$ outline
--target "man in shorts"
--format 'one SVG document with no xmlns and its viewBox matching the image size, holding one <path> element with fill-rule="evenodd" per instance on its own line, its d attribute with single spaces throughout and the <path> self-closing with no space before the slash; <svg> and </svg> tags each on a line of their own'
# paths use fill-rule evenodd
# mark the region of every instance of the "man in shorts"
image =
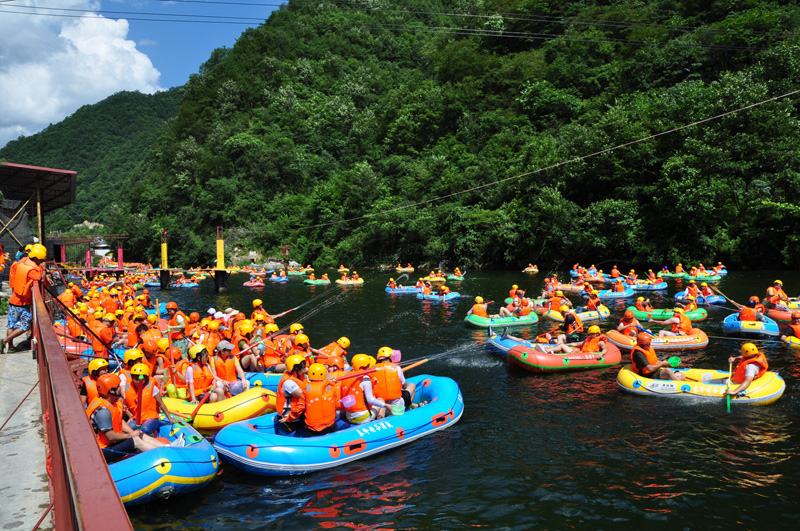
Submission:
<svg viewBox="0 0 800 531">
<path fill-rule="evenodd" d="M 33 283 L 41 280 L 43 273 L 42 263 L 46 257 L 46 248 L 38 243 L 31 246 L 27 256 L 12 264 L 9 273 L 9 283 L 11 290 L 11 295 L 9 299 L 9 305 L 7 327 L 7 334 L 4 340 L 0 341 L 0 353 L 4 353 L 6 349 L 14 350 L 13 340 L 26 333 L 31 336 L 32 313 L 31 312 Z"/>
</svg>

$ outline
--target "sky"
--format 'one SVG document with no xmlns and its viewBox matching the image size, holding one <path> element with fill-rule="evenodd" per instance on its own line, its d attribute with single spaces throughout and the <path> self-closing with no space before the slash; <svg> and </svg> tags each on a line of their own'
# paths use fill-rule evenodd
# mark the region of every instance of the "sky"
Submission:
<svg viewBox="0 0 800 531">
<path fill-rule="evenodd" d="M 149 93 L 184 84 L 217 47 L 231 47 L 246 28 L 256 26 L 284 1 L 278 0 L 0 0 L 0 147 L 21 135 L 31 135 L 53 123 L 57 123 L 83 105 L 95 103 L 121 90 L 136 90 Z"/>
</svg>

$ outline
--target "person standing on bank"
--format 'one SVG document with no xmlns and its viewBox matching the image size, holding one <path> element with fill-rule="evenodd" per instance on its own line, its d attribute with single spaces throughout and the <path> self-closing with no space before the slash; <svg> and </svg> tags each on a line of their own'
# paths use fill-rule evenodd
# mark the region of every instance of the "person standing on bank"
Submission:
<svg viewBox="0 0 800 531">
<path fill-rule="evenodd" d="M 9 299 L 9 305 L 7 327 L 8 331 L 5 339 L 0 342 L 0 353 L 4 353 L 7 347 L 10 352 L 14 350 L 13 340 L 27 332 L 29 339 L 31 335 L 32 311 L 31 313 L 33 283 L 41 280 L 43 273 L 42 263 L 46 258 L 46 248 L 37 242 L 31 246 L 27 256 L 12 264 L 9 271 L 9 283 L 11 290 L 11 295 Z"/>
</svg>

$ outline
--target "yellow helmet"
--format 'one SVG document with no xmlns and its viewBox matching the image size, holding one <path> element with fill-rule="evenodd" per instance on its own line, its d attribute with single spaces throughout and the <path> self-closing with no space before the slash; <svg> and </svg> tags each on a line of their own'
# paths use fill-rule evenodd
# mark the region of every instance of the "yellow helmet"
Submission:
<svg viewBox="0 0 800 531">
<path fill-rule="evenodd" d="M 147 322 L 151 324 L 155 324 L 158 320 L 158 316 L 157 315 L 153 313 L 154 314 L 148 314 L 147 318 Z"/>
<path fill-rule="evenodd" d="M 286 357 L 285 364 L 288 371 L 294 371 L 297 366 L 303 363 L 305 363 L 306 359 L 303 355 L 296 354 Z"/>
<path fill-rule="evenodd" d="M 327 379 L 328 371 L 326 366 L 320 363 L 315 363 L 310 365 L 308 373 L 308 379 L 311 381 L 323 381 Z"/>
<path fill-rule="evenodd" d="M 266 333 L 274 333 L 279 331 L 280 330 L 276 323 L 270 323 L 266 325 L 265 329 Z"/>
<path fill-rule="evenodd" d="M 517 284 L 513 284 L 512 287 L 512 289 L 516 290 L 517 288 L 518 290 L 518 286 Z"/>
<path fill-rule="evenodd" d="M 188 356 L 190 360 L 195 360 L 203 351 L 207 351 L 207 347 L 203 344 L 195 344 L 189 348 L 188 352 Z"/>
<path fill-rule="evenodd" d="M 47 251 L 45 246 L 39 243 L 35 243 L 37 244 L 33 244 L 28 252 L 28 256 L 35 259 L 44 260 L 47 255 Z"/>
<path fill-rule="evenodd" d="M 123 362 L 127 365 L 129 362 L 143 359 L 144 355 L 142 351 L 136 348 L 132 348 L 125 351 L 123 358 Z"/>
<path fill-rule="evenodd" d="M 601 330 L 599 326 L 597 325 L 591 325 L 588 329 L 588 334 L 600 334 L 601 332 Z"/>
<path fill-rule="evenodd" d="M 211 331 L 218 331 L 220 327 L 220 322 L 215 320 L 213 320 L 208 323 L 208 329 Z"/>
<path fill-rule="evenodd" d="M 254 318 L 255 321 L 257 322 L 261 322 L 266 320 L 265 315 L 262 313 L 257 313 Z"/>
<path fill-rule="evenodd" d="M 156 342 L 156 346 L 159 352 L 163 353 L 169 348 L 170 344 L 170 342 L 168 338 L 159 338 Z"/>
<path fill-rule="evenodd" d="M 242 334 L 248 334 L 253 332 L 255 327 L 253 321 L 248 319 L 244 319 L 239 326 L 239 332 Z"/>
<path fill-rule="evenodd" d="M 753 343 L 749 342 L 743 344 L 740 348 L 740 354 L 743 356 L 751 356 L 755 355 L 759 353 L 759 348 Z"/>
<path fill-rule="evenodd" d="M 558 289 L 555 293 L 556 296 L 563 297 L 563 291 L 559 290 Z"/>
<path fill-rule="evenodd" d="M 676 308 L 672 311 L 674 311 L 674 313 L 682 314 L 684 313 L 684 309 L 682 308 Z"/>
<path fill-rule="evenodd" d="M 88 367 L 88 371 L 90 375 L 99 370 L 103 368 L 109 367 L 109 364 L 107 360 L 102 358 L 96 358 L 89 362 Z"/>
<path fill-rule="evenodd" d="M 599 295 L 599 291 L 595 289 L 593 289 L 591 293 L 594 295 Z"/>
<path fill-rule="evenodd" d="M 706 282 L 702 282 L 701 285 L 701 287 L 708 287 L 708 283 Z"/>
<path fill-rule="evenodd" d="M 336 341 L 343 349 L 347 349 L 350 347 L 351 343 L 350 339 L 346 336 L 342 336 Z"/>
<path fill-rule="evenodd" d="M 356 354 L 352 359 L 351 364 L 354 370 L 362 370 L 367 369 L 374 367 L 376 360 L 371 356 L 361 353 L 363 354 Z"/>
<path fill-rule="evenodd" d="M 394 278 L 390 278 L 389 281 L 389 282 L 393 282 L 395 281 Z"/>
<path fill-rule="evenodd" d="M 302 324 L 298 323 L 294 323 L 290 325 L 289 332 L 290 334 L 299 333 L 299 332 L 304 330 L 304 328 Z"/>
<path fill-rule="evenodd" d="M 260 299 L 254 299 L 252 302 L 253 309 L 254 308 L 263 305 L 263 301 Z"/>
<path fill-rule="evenodd" d="M 24 252 L 26 252 L 26 253 L 30 251 L 32 247 L 32 244 L 26 244 L 24 247 Z"/>
<path fill-rule="evenodd" d="M 642 302 L 646 299 L 642 296 L 640 296 L 636 298 L 637 302 Z"/>
<path fill-rule="evenodd" d="M 384 346 L 379 348 L 377 352 L 376 359 L 379 361 L 383 359 L 391 358 L 393 352 L 393 348 L 386 346 Z"/>
<path fill-rule="evenodd" d="M 140 376 L 142 375 L 148 377 L 152 374 L 151 373 L 149 366 L 143 363 L 138 363 L 131 368 L 130 373 L 133 376 Z"/>
<path fill-rule="evenodd" d="M 482 296 L 476 296 L 474 300 L 476 304 L 483 304 L 484 302 L 484 300 Z"/>
<path fill-rule="evenodd" d="M 308 345 L 309 343 L 309 339 L 307 335 L 303 334 L 299 334 L 295 336 L 294 341 L 294 345 L 299 345 L 303 344 Z"/>
<path fill-rule="evenodd" d="M 111 313 L 107 313 L 103 316 L 102 320 L 106 321 L 110 321 L 113 322 L 117 320 L 115 315 Z"/>
<path fill-rule="evenodd" d="M 774 284 L 783 285 L 783 282 L 781 280 L 777 279 L 772 283 Z"/>
</svg>

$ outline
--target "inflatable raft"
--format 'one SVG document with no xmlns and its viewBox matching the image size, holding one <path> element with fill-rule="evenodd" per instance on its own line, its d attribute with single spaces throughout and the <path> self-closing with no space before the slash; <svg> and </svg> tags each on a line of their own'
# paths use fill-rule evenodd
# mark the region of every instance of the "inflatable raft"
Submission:
<svg viewBox="0 0 800 531">
<path fill-rule="evenodd" d="M 277 394 L 277 388 L 283 373 L 246 372 L 245 375 L 249 382 L 251 387 L 261 387 Z"/>
<path fill-rule="evenodd" d="M 195 282 L 187 282 L 183 283 L 174 283 L 169 285 L 170 288 L 176 289 L 184 289 L 195 288 L 199 287 L 199 284 Z"/>
<path fill-rule="evenodd" d="M 288 276 L 305 276 L 305 271 L 300 271 L 290 270 L 286 272 Z"/>
<path fill-rule="evenodd" d="M 672 369 L 683 374 L 687 377 L 684 381 L 652 379 L 637 375 L 627 367 L 623 367 L 617 377 L 617 384 L 623 391 L 638 395 L 647 396 L 703 400 L 724 404 L 724 394 L 727 388 L 728 371 L 703 369 Z M 768 371 L 761 378 L 754 380 L 748 388 L 737 396 L 731 396 L 731 405 L 767 405 L 775 402 L 783 395 L 785 388 L 785 382 L 776 372 Z"/>
<path fill-rule="evenodd" d="M 663 281 L 659 282 L 653 283 L 639 282 L 635 283 L 637 284 L 630 285 L 635 292 L 650 291 L 656 291 L 665 290 L 668 288 L 668 284 Z"/>
<path fill-rule="evenodd" d="M 719 295 L 711 295 L 705 296 L 700 295 L 696 299 L 697 304 L 718 305 L 723 305 L 727 303 L 727 300 L 723 296 Z M 684 291 L 677 292 L 674 297 L 676 301 L 682 302 L 686 302 L 686 290 L 682 290 Z"/>
<path fill-rule="evenodd" d="M 656 275 L 663 278 L 679 278 L 683 279 L 686 274 L 686 273 L 664 272 L 660 272 Z"/>
<path fill-rule="evenodd" d="M 469 325 L 481 328 L 496 327 L 498 328 L 511 327 L 530 326 L 536 324 L 539 320 L 538 315 L 532 311 L 529 315 L 521 317 L 510 316 L 504 317 L 493 317 L 489 318 L 485 317 L 477 316 L 473 314 L 467 315 L 464 320 Z"/>
<path fill-rule="evenodd" d="M 282 283 L 286 283 L 288 282 L 288 278 L 287 276 L 281 277 L 282 276 L 279 276 L 275 277 L 268 277 L 269 282 Z"/>
<path fill-rule="evenodd" d="M 568 284 L 558 283 L 555 289 L 563 292 L 570 293 L 576 293 L 574 294 L 580 293 L 583 289 L 583 284 L 571 284 L 573 283 Z"/>
<path fill-rule="evenodd" d="M 158 281 L 148 281 L 143 284 L 144 287 L 149 288 L 160 288 L 160 282 Z"/>
<path fill-rule="evenodd" d="M 441 283 L 446 282 L 446 278 L 444 277 L 433 277 L 427 276 L 422 278 L 423 281 L 426 281 L 432 283 Z"/>
<path fill-rule="evenodd" d="M 766 315 L 773 320 L 787 322 L 791 321 L 791 315 L 794 310 L 787 310 L 776 308 L 772 308 L 767 310 Z"/>
<path fill-rule="evenodd" d="M 795 336 L 783 336 L 783 341 L 788 345 L 793 348 L 795 348 L 800 349 L 800 338 L 799 338 Z"/>
<path fill-rule="evenodd" d="M 385 288 L 386 293 L 395 294 L 415 294 L 421 292 L 421 288 L 417 288 L 413 286 L 404 286 L 395 288 L 391 288 L 387 286 Z"/>
<path fill-rule="evenodd" d="M 643 311 L 637 310 L 635 306 L 631 306 L 626 309 L 632 311 L 636 319 L 641 321 L 654 320 L 666 320 L 672 318 L 674 314 L 673 309 L 654 309 L 650 311 Z M 685 313 L 686 317 L 693 321 L 704 321 L 708 316 L 707 309 L 699 308 Z"/>
<path fill-rule="evenodd" d="M 697 275 L 693 276 L 689 274 L 685 274 L 683 279 L 690 280 L 694 280 L 698 282 L 718 282 L 722 279 L 720 275 Z"/>
<path fill-rule="evenodd" d="M 527 267 L 521 271 L 524 273 L 526 273 L 535 274 L 539 272 L 538 268 Z"/>
<path fill-rule="evenodd" d="M 463 275 L 459 276 L 452 274 L 450 274 L 446 276 L 447 280 L 456 281 L 462 281 L 464 280 L 464 276 Z"/>
<path fill-rule="evenodd" d="M 108 466 L 118 492 L 125 506 L 137 505 L 199 490 L 211 482 L 218 472 L 219 462 L 217 453 L 211 444 L 190 426 L 182 422 L 172 425 L 161 426 L 158 437 L 172 441 L 182 435 L 185 441 L 185 447 L 164 447 L 137 454 Z"/>
<path fill-rule="evenodd" d="M 583 322 L 599 321 L 608 318 L 610 314 L 609 309 L 602 304 L 597 311 L 586 311 L 577 313 L 578 318 Z M 564 322 L 564 317 L 561 312 L 553 310 L 548 310 L 542 315 L 556 322 Z"/>
<path fill-rule="evenodd" d="M 416 270 L 415 269 L 414 267 L 396 267 L 395 270 L 398 273 L 412 273 Z"/>
<path fill-rule="evenodd" d="M 447 301 L 460 298 L 460 293 L 456 292 L 450 292 L 445 295 L 429 294 L 417 293 L 417 298 L 422 300 L 443 301 Z"/>
<path fill-rule="evenodd" d="M 611 290 L 600 290 L 598 293 L 598 297 L 601 299 L 614 299 L 629 298 L 634 296 L 634 290 L 630 287 L 626 287 L 623 292 L 618 292 Z M 583 296 L 589 296 L 587 295 L 582 295 Z"/>
<path fill-rule="evenodd" d="M 352 286 L 359 286 L 364 284 L 364 279 L 362 278 L 357 279 L 359 280 L 344 280 L 338 279 L 334 282 L 339 285 Z"/>
<path fill-rule="evenodd" d="M 303 474 L 339 466 L 380 453 L 450 427 L 460 419 L 464 409 L 463 399 L 458 385 L 450 378 L 425 375 L 410 377 L 408 381 L 416 384 L 415 402 L 427 401 L 426 405 L 406 411 L 402 416 L 391 416 L 328 434 L 310 438 L 294 437 L 275 433 L 274 414 L 231 425 L 220 431 L 215 438 L 214 445 L 224 460 L 245 471 L 263 476 L 286 476 Z"/>
<path fill-rule="evenodd" d="M 515 367 L 531 372 L 542 373 L 574 371 L 604 368 L 618 365 L 621 361 L 621 353 L 618 347 L 607 340 L 605 354 L 581 352 L 577 348 L 580 344 L 569 344 L 576 349 L 568 354 L 549 352 L 555 345 L 541 344 L 532 347 L 521 345 L 511 348 L 507 353 L 507 360 L 510 366 Z"/>
<path fill-rule="evenodd" d="M 730 314 L 722 322 L 723 331 L 727 334 L 734 334 L 750 336 L 780 336 L 780 331 L 777 322 L 765 315 L 763 321 L 740 321 L 737 314 Z"/>
<path fill-rule="evenodd" d="M 305 284 L 314 285 L 328 285 L 332 284 L 330 280 L 322 279 L 315 279 L 313 280 L 309 279 L 305 279 L 304 282 Z"/>
<path fill-rule="evenodd" d="M 246 287 L 257 288 L 261 288 L 265 287 L 265 283 L 261 280 L 255 280 L 251 281 L 243 282 L 243 286 Z"/>
<path fill-rule="evenodd" d="M 703 331 L 697 328 L 693 328 L 691 334 L 682 336 L 653 336 L 651 344 L 652 348 L 657 351 L 670 351 L 693 350 L 701 349 L 707 346 L 708 342 L 708 337 Z M 636 337 L 627 336 L 616 330 L 610 330 L 606 335 L 610 341 L 625 351 L 632 349 L 636 342 Z"/>
<path fill-rule="evenodd" d="M 192 424 L 196 429 L 206 432 L 215 431 L 227 425 L 270 412 L 275 410 L 275 393 L 263 387 L 252 387 L 239 394 L 219 402 L 202 404 L 194 417 Z M 189 416 L 197 409 L 197 405 L 185 400 L 164 396 L 163 401 L 169 410 L 180 415 Z"/>
</svg>

